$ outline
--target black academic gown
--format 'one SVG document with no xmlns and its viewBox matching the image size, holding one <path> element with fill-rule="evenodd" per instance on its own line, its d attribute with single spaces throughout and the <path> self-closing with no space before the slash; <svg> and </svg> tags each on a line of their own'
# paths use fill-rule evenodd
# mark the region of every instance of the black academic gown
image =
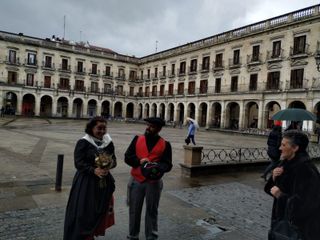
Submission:
<svg viewBox="0 0 320 240">
<path fill-rule="evenodd" d="M 292 161 L 284 161 L 280 164 L 283 166 L 284 171 L 274 182 L 271 176 L 265 187 L 265 192 L 271 195 L 270 191 L 273 186 L 278 186 L 282 193 L 278 199 L 274 197 L 274 202 L 272 212 L 272 222 L 283 218 L 287 206 L 288 208 L 288 215 L 290 220 L 299 228 L 303 235 L 305 240 L 320 240 L 320 176 L 318 171 L 314 164 L 310 160 L 308 154 L 305 152 L 298 152 Z"/>
<path fill-rule="evenodd" d="M 107 188 L 99 188 L 99 181 L 101 179 L 94 174 L 94 168 L 95 155 L 97 151 L 96 147 L 84 139 L 80 139 L 77 143 L 75 148 L 74 155 L 75 166 L 77 170 L 73 182 L 66 210 L 64 232 L 64 240 L 82 240 L 93 234 L 100 222 L 103 216 L 106 214 L 110 200 L 115 189 L 114 179 L 110 172 L 106 177 Z M 114 146 L 112 142 L 103 149 L 108 153 L 114 155 Z M 114 156 L 114 161 L 113 168 L 116 164 L 116 159 Z"/>
</svg>

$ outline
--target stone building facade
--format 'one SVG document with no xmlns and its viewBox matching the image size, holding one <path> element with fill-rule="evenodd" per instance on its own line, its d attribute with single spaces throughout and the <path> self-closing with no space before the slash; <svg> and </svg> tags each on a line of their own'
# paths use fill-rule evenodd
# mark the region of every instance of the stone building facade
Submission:
<svg viewBox="0 0 320 240">
<path fill-rule="evenodd" d="M 53 117 L 85 118 L 97 115 L 125 119 L 139 119 L 151 116 L 159 116 L 169 122 L 184 123 L 187 117 L 196 118 L 202 127 L 233 128 L 268 128 L 272 125 L 271 116 L 281 109 L 292 107 L 303 108 L 320 115 L 320 80 L 315 58 L 319 53 L 320 23 L 320 4 L 290 13 L 203 39 L 140 58 L 121 55 L 111 50 L 82 43 L 74 43 L 56 38 L 43 39 L 0 31 L 0 107 L 3 106 L 7 114 Z"/>
</svg>

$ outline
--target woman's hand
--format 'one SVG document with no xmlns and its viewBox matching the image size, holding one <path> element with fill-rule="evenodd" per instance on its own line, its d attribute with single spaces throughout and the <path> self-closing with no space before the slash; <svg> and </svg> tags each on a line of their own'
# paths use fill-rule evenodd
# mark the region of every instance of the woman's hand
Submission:
<svg viewBox="0 0 320 240">
<path fill-rule="evenodd" d="M 283 167 L 276 167 L 273 171 L 272 178 L 273 176 L 273 181 L 275 181 L 275 178 L 279 176 L 283 173 Z"/>
<path fill-rule="evenodd" d="M 140 159 L 140 164 L 143 164 L 145 162 L 149 162 L 149 159 L 147 158 L 144 158 Z"/>
<path fill-rule="evenodd" d="M 270 191 L 271 195 L 272 195 L 276 198 L 279 198 L 280 197 L 282 193 L 280 189 L 278 188 L 280 187 L 274 186 L 273 186 Z"/>
<path fill-rule="evenodd" d="M 110 171 L 106 169 L 102 169 L 98 167 L 96 169 L 95 167 L 94 173 L 95 175 L 101 178 L 106 176 L 109 172 Z"/>
</svg>

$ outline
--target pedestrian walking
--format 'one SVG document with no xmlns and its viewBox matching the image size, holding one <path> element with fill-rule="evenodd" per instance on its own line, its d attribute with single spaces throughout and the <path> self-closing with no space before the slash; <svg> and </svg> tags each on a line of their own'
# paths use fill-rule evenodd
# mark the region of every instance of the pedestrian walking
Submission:
<svg viewBox="0 0 320 240">
<path fill-rule="evenodd" d="M 267 153 L 271 161 L 270 163 L 265 170 L 262 176 L 261 177 L 265 179 L 265 182 L 267 180 L 267 176 L 279 163 L 281 152 L 279 148 L 280 148 L 282 137 L 282 122 L 277 120 L 272 128 L 272 130 L 269 134 L 267 142 L 268 150 L 267 148 Z"/>
<path fill-rule="evenodd" d="M 309 156 L 306 151 L 309 141 L 307 135 L 298 130 L 292 130 L 284 132 L 281 146 L 281 164 L 273 170 L 272 176 L 265 185 L 265 192 L 274 198 L 271 221 L 271 229 L 269 233 L 269 239 L 275 239 L 274 236 L 282 229 L 280 225 L 286 222 L 288 226 L 295 226 L 299 230 L 297 231 L 301 238 L 295 238 L 293 239 L 314 240 L 318 240 L 320 236 L 320 174 L 316 167 L 311 161 Z M 294 228 L 292 227 L 290 232 L 294 232 Z M 288 238 L 278 238 L 281 239 L 290 239 Z"/>
<path fill-rule="evenodd" d="M 114 179 L 109 170 L 116 166 L 116 161 L 114 145 L 110 136 L 107 132 L 107 123 L 105 119 L 101 117 L 94 117 L 88 123 L 85 130 L 86 135 L 77 142 L 74 152 L 74 162 L 77 170 L 72 185 L 66 211 L 64 229 L 64 240 L 92 240 L 96 236 L 101 236 L 105 235 L 105 230 L 114 224 L 113 201 L 113 193 L 115 189 Z"/>
<path fill-rule="evenodd" d="M 129 146 L 125 154 L 125 162 L 131 167 L 131 176 L 128 185 L 129 224 L 129 234 L 126 238 L 134 240 L 140 239 L 139 238 L 141 215 L 144 199 L 146 200 L 145 227 L 145 235 L 147 240 L 153 240 L 158 239 L 158 209 L 163 183 L 162 178 L 163 174 L 170 171 L 172 167 L 172 153 L 171 144 L 158 134 L 166 123 L 160 118 L 153 117 L 145 119 L 147 126 L 144 135 L 135 136 Z"/>
<path fill-rule="evenodd" d="M 197 127 L 195 122 L 196 121 L 190 118 L 187 118 L 188 125 L 188 129 L 187 136 L 185 140 L 185 142 L 188 146 L 191 141 L 192 141 L 193 145 L 196 145 L 195 140 L 195 132 Z"/>
</svg>

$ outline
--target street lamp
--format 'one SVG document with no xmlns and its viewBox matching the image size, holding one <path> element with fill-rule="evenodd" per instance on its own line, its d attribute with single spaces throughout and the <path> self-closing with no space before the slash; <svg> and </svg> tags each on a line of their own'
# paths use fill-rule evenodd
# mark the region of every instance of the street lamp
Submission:
<svg viewBox="0 0 320 240">
<path fill-rule="evenodd" d="M 317 67 L 317 71 L 319 71 L 320 73 L 320 52 L 318 51 L 315 56 L 316 63 Z"/>
</svg>

